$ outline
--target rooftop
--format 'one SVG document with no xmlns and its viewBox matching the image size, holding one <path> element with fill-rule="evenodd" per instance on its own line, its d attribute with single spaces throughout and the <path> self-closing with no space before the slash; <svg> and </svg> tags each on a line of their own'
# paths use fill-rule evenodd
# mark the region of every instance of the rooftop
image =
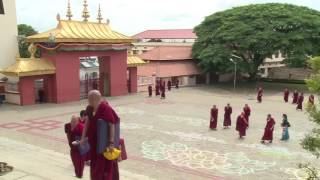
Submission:
<svg viewBox="0 0 320 180">
<path fill-rule="evenodd" d="M 192 51 L 192 47 L 190 46 L 160 46 L 155 48 L 140 55 L 139 56 L 141 59 L 146 60 L 151 60 L 149 61 L 156 60 L 188 60 L 192 59 L 192 55 L 191 57 Z"/>
<path fill-rule="evenodd" d="M 197 37 L 195 33 L 194 34 L 193 29 L 168 29 L 166 30 L 147 30 L 137 34 L 133 36 L 134 38 L 139 39 L 196 39 Z"/>
</svg>

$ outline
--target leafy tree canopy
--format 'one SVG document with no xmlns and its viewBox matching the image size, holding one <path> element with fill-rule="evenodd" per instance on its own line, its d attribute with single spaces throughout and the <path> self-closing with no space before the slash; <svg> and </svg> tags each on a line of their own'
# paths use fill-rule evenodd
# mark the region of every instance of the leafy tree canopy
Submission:
<svg viewBox="0 0 320 180">
<path fill-rule="evenodd" d="M 20 56 L 24 58 L 28 58 L 30 57 L 30 53 L 28 51 L 28 47 L 30 44 L 26 42 L 25 43 L 25 38 L 27 37 L 38 33 L 34 28 L 28 25 L 24 24 L 19 24 L 18 27 L 18 32 L 19 38 L 18 36 L 19 50 Z"/>
<path fill-rule="evenodd" d="M 253 79 L 258 71 L 258 66 L 262 64 L 264 60 L 279 51 L 287 57 L 285 62 L 293 66 L 305 66 L 307 56 L 320 54 L 320 12 L 309 8 L 287 4 L 275 3 L 270 3 L 266 4 L 259 4 L 243 6 L 234 8 L 224 11 L 215 13 L 205 18 L 203 22 L 194 29 L 198 37 L 197 41 L 193 47 L 193 57 L 199 60 L 199 66 L 208 72 L 223 73 L 232 71 L 232 63 L 229 59 L 234 55 L 241 57 L 241 59 L 237 59 L 240 71 L 248 73 Z"/>
</svg>

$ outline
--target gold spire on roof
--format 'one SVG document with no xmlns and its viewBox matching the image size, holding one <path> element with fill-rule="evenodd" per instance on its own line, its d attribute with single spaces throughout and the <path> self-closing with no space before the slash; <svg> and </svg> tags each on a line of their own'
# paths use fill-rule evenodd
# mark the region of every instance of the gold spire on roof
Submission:
<svg viewBox="0 0 320 180">
<path fill-rule="evenodd" d="M 84 21 L 88 21 L 89 16 L 90 18 L 89 12 L 87 6 L 88 8 L 87 0 L 84 0 L 84 5 L 83 3 L 84 8 L 82 14 L 83 19 L 84 17 Z"/>
<path fill-rule="evenodd" d="M 103 19 L 101 11 L 101 7 L 99 3 L 98 15 L 97 19 L 100 24 Z"/>
<path fill-rule="evenodd" d="M 73 15 L 72 14 L 70 2 L 70 0 L 68 0 L 67 14 L 66 17 L 69 19 L 67 20 L 72 20 Z"/>
</svg>

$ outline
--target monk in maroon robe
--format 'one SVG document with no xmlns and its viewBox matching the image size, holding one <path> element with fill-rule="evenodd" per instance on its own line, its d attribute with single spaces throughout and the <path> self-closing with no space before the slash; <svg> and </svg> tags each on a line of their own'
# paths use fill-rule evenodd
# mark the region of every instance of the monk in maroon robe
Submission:
<svg viewBox="0 0 320 180">
<path fill-rule="evenodd" d="M 273 134 L 275 122 L 274 118 L 272 118 L 270 114 L 268 114 L 267 121 L 265 128 L 263 138 L 262 136 L 261 143 L 265 144 L 264 143 L 267 141 L 269 141 L 269 143 L 272 143 L 273 139 Z"/>
<path fill-rule="evenodd" d="M 314 95 L 311 94 L 309 97 L 309 101 L 308 101 L 310 105 L 312 105 L 313 107 L 314 103 Z"/>
<path fill-rule="evenodd" d="M 229 103 L 228 103 L 224 110 L 225 111 L 224 118 L 224 124 L 223 122 L 224 129 L 230 128 L 228 127 L 231 126 L 231 120 L 232 108 Z"/>
<path fill-rule="evenodd" d="M 300 94 L 296 91 L 298 90 L 295 90 L 292 97 L 293 97 L 292 104 L 297 104 L 298 99 L 299 95 Z"/>
<path fill-rule="evenodd" d="M 175 84 L 175 88 L 178 89 L 179 87 L 179 80 L 176 80 Z"/>
<path fill-rule="evenodd" d="M 166 97 L 165 93 L 166 89 L 165 85 L 163 84 L 161 87 L 161 99 L 165 99 Z"/>
<path fill-rule="evenodd" d="M 108 145 L 107 150 L 111 150 L 114 148 L 115 130 L 115 124 L 119 122 L 119 118 L 115 117 L 115 113 L 111 107 L 106 101 L 102 101 L 100 91 L 94 90 L 89 92 L 88 98 L 89 104 L 86 110 L 87 118 L 84 131 L 81 138 L 80 145 L 84 143 L 86 135 L 88 136 L 88 140 L 90 145 L 91 162 L 90 167 L 90 174 L 91 180 L 119 180 L 119 172 L 118 167 L 117 160 L 112 161 L 106 159 L 103 155 L 97 152 L 97 120 L 101 119 L 109 123 L 108 129 L 109 134 Z"/>
<path fill-rule="evenodd" d="M 218 114 L 218 110 L 215 104 L 211 110 L 210 124 L 209 128 L 213 130 L 216 130 L 217 126 Z"/>
<path fill-rule="evenodd" d="M 297 108 L 295 109 L 300 110 L 302 111 L 303 102 L 304 100 L 304 96 L 302 92 L 298 98 L 297 104 Z"/>
<path fill-rule="evenodd" d="M 263 90 L 263 88 L 261 87 L 259 87 L 257 96 L 257 100 L 260 104 L 262 102 Z"/>
<path fill-rule="evenodd" d="M 148 91 L 149 97 L 152 97 L 152 85 L 149 85 L 148 87 Z"/>
<path fill-rule="evenodd" d="M 168 91 L 171 91 L 171 88 L 172 84 L 170 80 L 167 82 Z"/>
<path fill-rule="evenodd" d="M 77 146 L 72 144 L 73 141 L 79 140 L 82 135 L 83 130 L 84 128 L 83 124 L 79 122 L 79 118 L 75 116 L 72 116 L 71 122 L 66 124 L 65 125 L 65 132 L 67 136 L 69 145 L 70 147 L 70 151 L 71 159 L 73 164 L 76 177 L 81 178 L 82 179 L 85 162 L 86 155 L 81 155 Z"/>
<path fill-rule="evenodd" d="M 245 104 L 245 107 L 243 108 L 244 116 L 247 122 L 249 128 L 249 118 L 251 114 L 251 108 L 247 105 L 249 104 Z"/>
<path fill-rule="evenodd" d="M 284 91 L 284 99 L 285 103 L 287 103 L 289 99 L 289 95 L 290 93 L 288 89 L 286 88 Z"/>
<path fill-rule="evenodd" d="M 239 133 L 239 138 L 242 139 L 245 135 L 246 137 L 246 132 L 248 125 L 248 123 L 245 117 L 245 113 L 240 113 L 242 114 L 238 116 L 236 124 L 236 129 Z"/>
<path fill-rule="evenodd" d="M 160 95 L 160 85 L 158 81 L 157 81 L 155 89 L 155 93 L 157 97 L 158 96 Z"/>
</svg>

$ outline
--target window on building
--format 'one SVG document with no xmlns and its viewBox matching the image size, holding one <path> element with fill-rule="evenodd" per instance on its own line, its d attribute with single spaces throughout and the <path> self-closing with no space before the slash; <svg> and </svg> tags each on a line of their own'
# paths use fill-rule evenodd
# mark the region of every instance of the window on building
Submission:
<svg viewBox="0 0 320 180">
<path fill-rule="evenodd" d="M 4 14 L 5 12 L 4 11 L 3 0 L 0 0 L 0 14 Z"/>
<path fill-rule="evenodd" d="M 279 52 L 278 52 L 276 53 L 275 54 L 275 58 L 279 58 Z"/>
</svg>

